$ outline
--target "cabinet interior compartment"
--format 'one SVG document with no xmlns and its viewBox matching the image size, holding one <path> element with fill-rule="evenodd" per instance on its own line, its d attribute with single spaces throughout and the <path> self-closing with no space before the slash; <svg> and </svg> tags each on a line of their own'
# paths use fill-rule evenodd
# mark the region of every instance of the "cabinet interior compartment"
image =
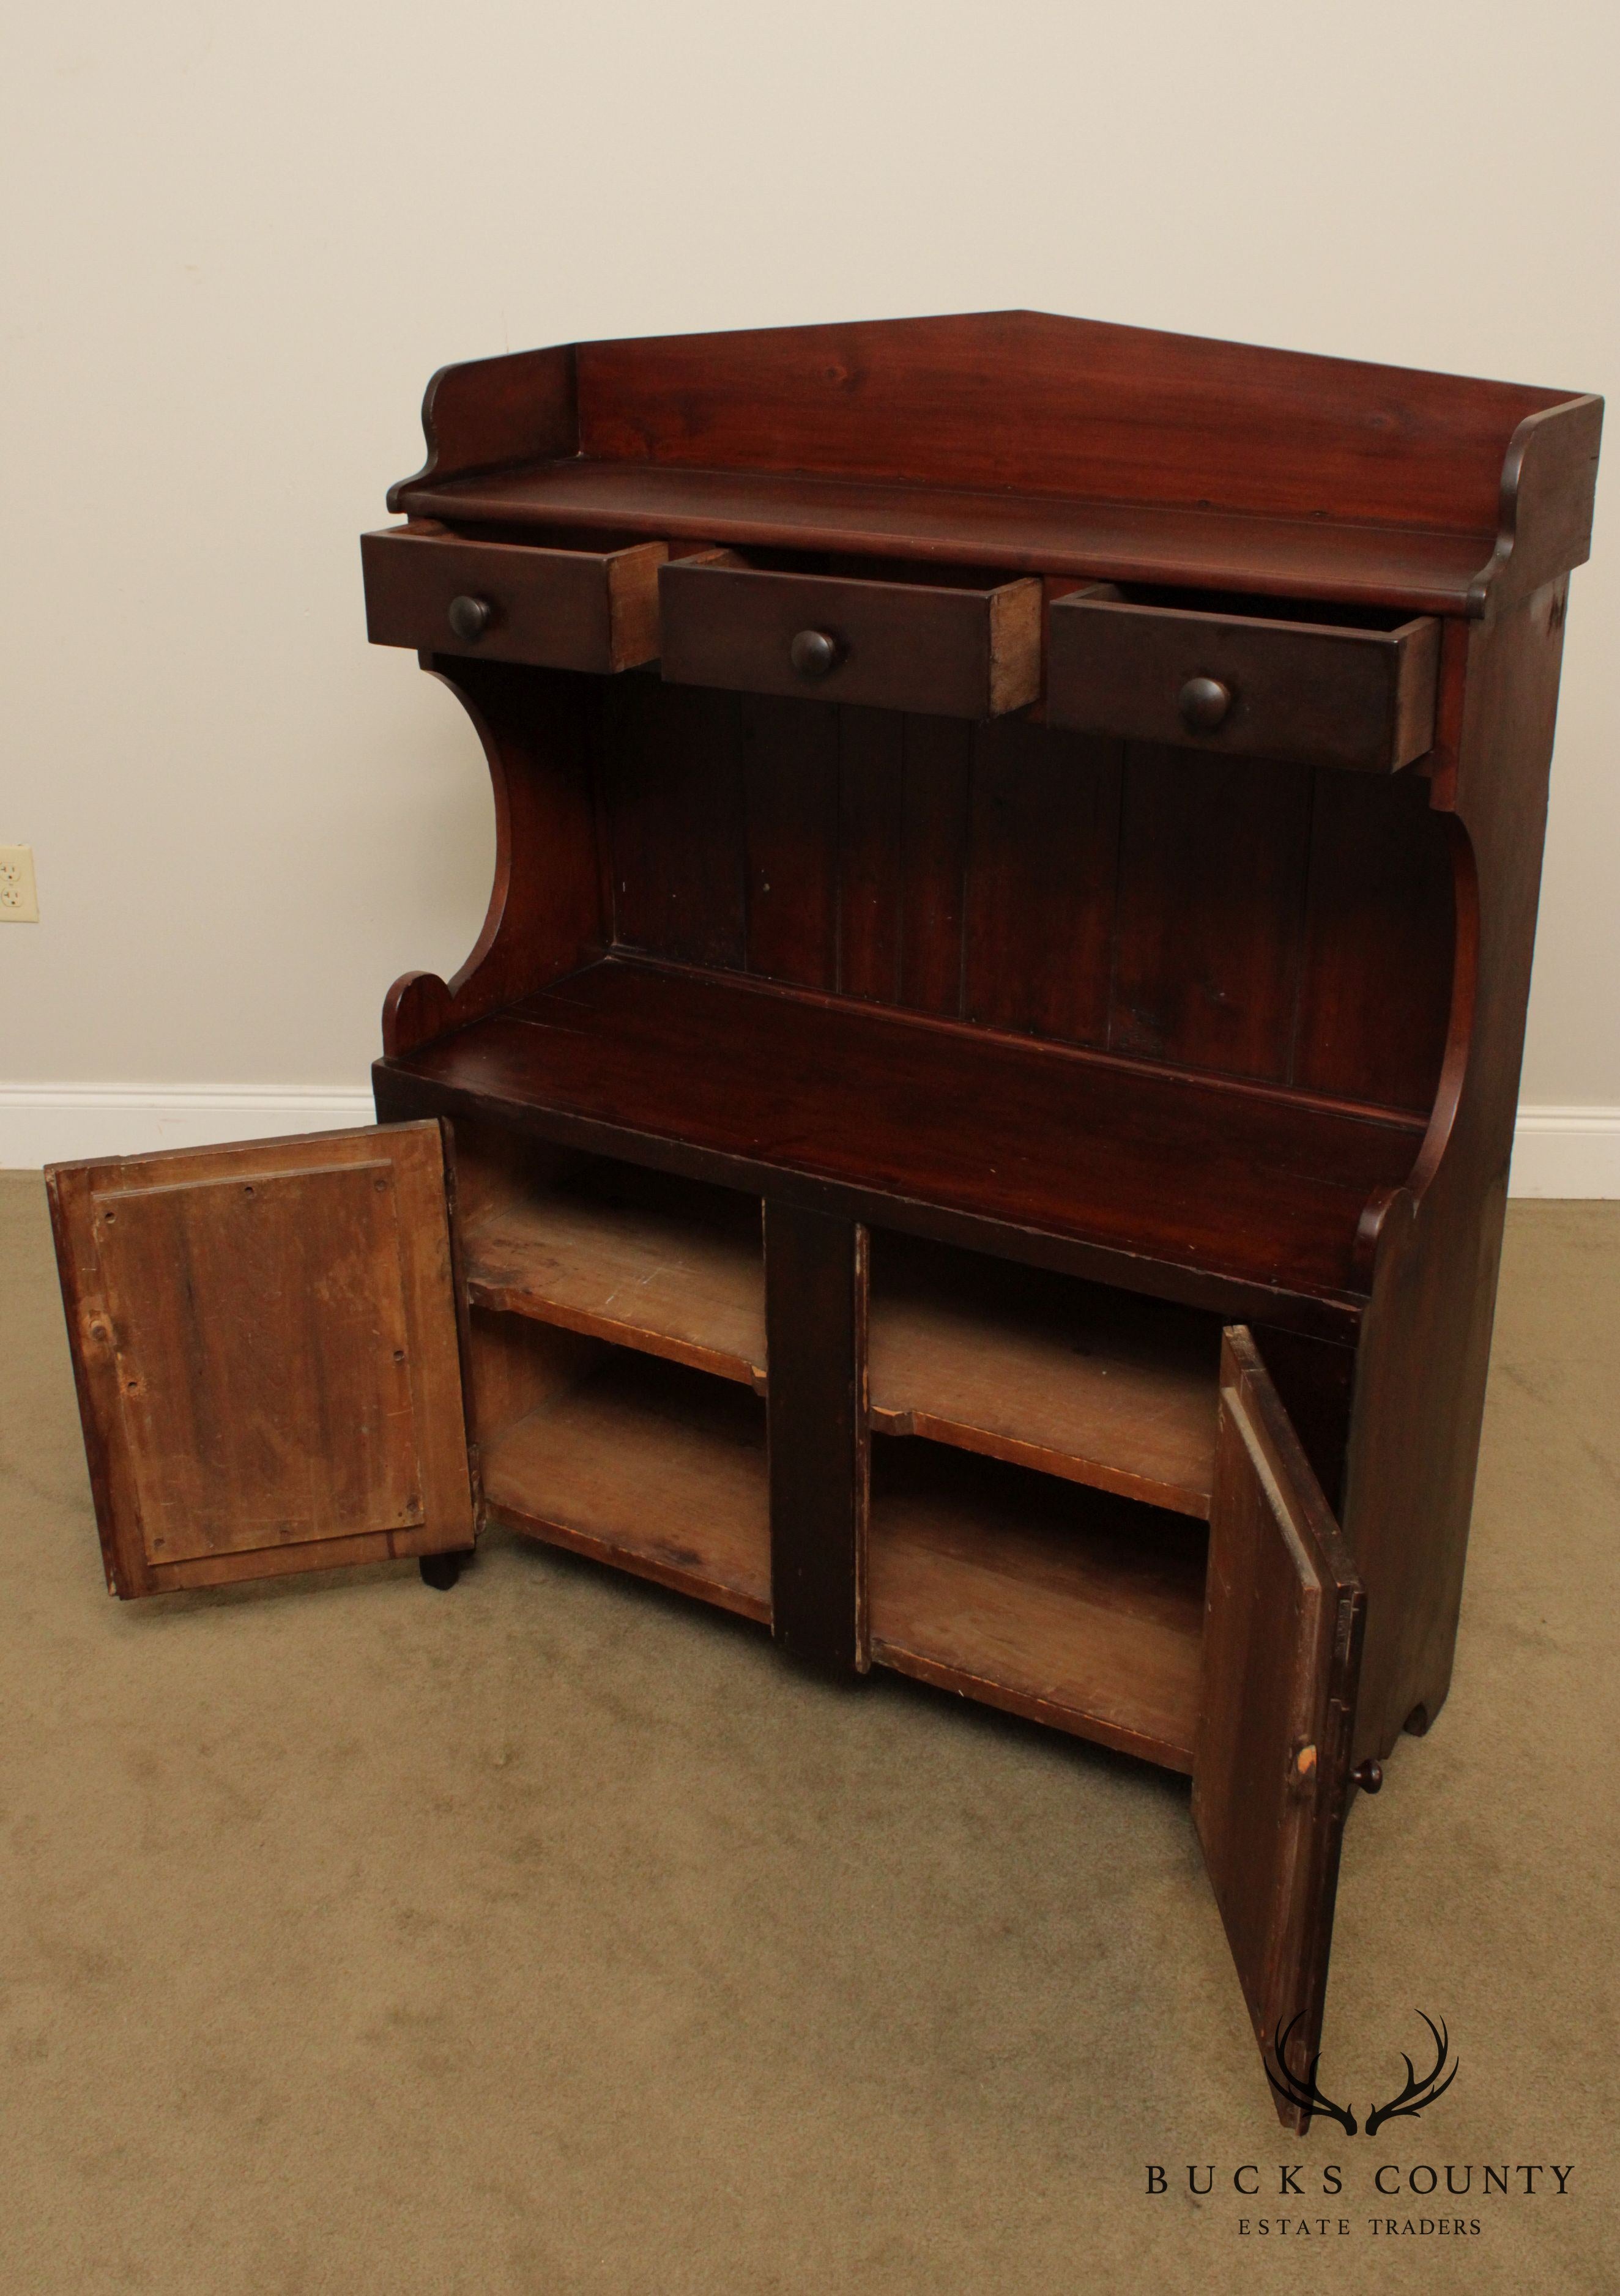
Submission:
<svg viewBox="0 0 1620 2296">
<path fill-rule="evenodd" d="M 736 1381 L 710 1376 L 683 1363 L 519 1315 L 474 1306 L 470 1316 L 469 1367 L 483 1501 L 489 1515 L 520 1532 L 569 1547 L 768 1624 L 770 1617 L 769 1535 L 763 1401 Z"/>
<path fill-rule="evenodd" d="M 464 1279 L 471 1306 L 523 1316 L 671 1361 L 763 1392 L 766 1379 L 761 1207 L 757 1197 L 660 1172 L 457 1123 L 457 1187 Z"/>
<path fill-rule="evenodd" d="M 868 1586 L 872 1659 L 913 1677 L 1189 1773 L 1197 1726 L 1207 1531 L 1196 1520 L 988 1457 L 967 1456 L 929 1440 L 877 1437 L 873 1443 Z"/>
<path fill-rule="evenodd" d="M 890 1232 L 874 1231 L 871 1241 L 870 1418 L 876 1431 L 923 1437 L 1191 1516 L 1207 1518 L 1210 1510 L 1218 1409 L 1220 1318 L 1194 1309 Z"/>
<path fill-rule="evenodd" d="M 1207 1539 L 1218 1414 L 1219 1319 L 1209 1314 L 881 1230 L 872 1234 L 868 1414 L 874 1431 L 868 1569 L 871 1653 L 881 1663 L 1185 1770 L 1196 1739 Z"/>
</svg>

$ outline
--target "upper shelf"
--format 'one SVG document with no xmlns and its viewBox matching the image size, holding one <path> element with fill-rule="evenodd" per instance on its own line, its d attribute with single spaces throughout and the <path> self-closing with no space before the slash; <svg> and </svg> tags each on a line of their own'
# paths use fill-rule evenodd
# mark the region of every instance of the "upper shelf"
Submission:
<svg viewBox="0 0 1620 2296">
<path fill-rule="evenodd" d="M 1265 1312 L 1257 1294 L 1349 1304 L 1358 1295 L 1353 1256 L 1359 1218 L 1372 1192 L 1404 1182 L 1419 1151 L 1422 1122 L 1221 1079 L 1206 1078 L 828 997 L 678 968 L 608 958 L 498 1013 L 378 1065 L 379 1106 L 544 1112 L 572 1144 L 755 1189 L 794 1174 L 842 1187 L 854 1213 L 905 1226 L 904 1204 L 929 1209 L 912 1223 L 944 1234 L 952 1213 L 1000 1225 L 1004 1250 L 1021 1229 L 1090 1250 L 1082 1272 L 1233 1312 Z M 396 1075 L 431 1087 L 390 1094 Z"/>
<path fill-rule="evenodd" d="M 1024 570 L 1388 604 L 1413 611 L 1480 614 L 1558 576 L 1587 556 L 1602 402 L 1567 392 L 1343 361 L 1024 311 L 563 346 L 448 367 L 432 379 L 424 406 L 427 463 L 390 492 L 391 507 L 459 524 L 539 529 L 563 525 L 714 542 L 942 559 Z"/>
<path fill-rule="evenodd" d="M 547 530 L 559 527 L 759 546 L 787 546 L 1156 584 L 1206 586 L 1442 612 L 1465 611 L 1470 586 L 1494 547 L 1491 532 L 1463 535 L 1131 504 L 1116 504 L 743 471 L 670 468 L 643 463 L 592 462 L 576 457 L 400 489 L 395 507 L 452 524 Z"/>
</svg>

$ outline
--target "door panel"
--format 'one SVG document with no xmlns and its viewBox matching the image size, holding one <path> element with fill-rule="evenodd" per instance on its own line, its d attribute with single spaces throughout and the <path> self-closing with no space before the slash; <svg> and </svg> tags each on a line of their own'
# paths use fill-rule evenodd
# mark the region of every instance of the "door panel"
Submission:
<svg viewBox="0 0 1620 2296">
<path fill-rule="evenodd" d="M 434 1122 L 53 1168 L 47 1175 L 70 1341 L 110 1587 L 123 1595 L 470 1546 L 473 1527 L 440 1127 Z"/>
<path fill-rule="evenodd" d="M 1279 2036 L 1287 2034 L 1286 2066 L 1301 2080 L 1319 2048 L 1341 1837 L 1350 1785 L 1349 1759 L 1364 1603 L 1353 1565 L 1248 1331 L 1239 1325 L 1224 1333 L 1206 1598 L 1201 1717 L 1194 1759 L 1193 1814 L 1257 2038 L 1270 2065 Z M 1310 2114 L 1277 2095 L 1284 2125 L 1303 2129 Z"/>
</svg>

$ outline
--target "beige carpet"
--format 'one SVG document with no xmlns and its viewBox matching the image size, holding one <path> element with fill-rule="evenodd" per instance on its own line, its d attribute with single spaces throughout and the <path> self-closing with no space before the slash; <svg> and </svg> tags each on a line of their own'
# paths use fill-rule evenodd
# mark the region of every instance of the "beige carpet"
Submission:
<svg viewBox="0 0 1620 2296">
<path fill-rule="evenodd" d="M 493 1538 L 455 1593 L 429 1593 L 411 1565 L 125 1607 L 103 1590 L 38 1182 L 0 1182 L 0 1623 L 1 2286 L 21 2296 L 109 2291 L 340 2296 L 686 2296 L 686 2292 L 1143 2292 L 1271 2287 L 1614 2292 L 1616 1557 L 1620 1546 L 1620 1206 L 1514 1207 L 1464 1625 L 1452 1700 L 1427 1742 L 1405 1742 L 1347 1838 L 1323 2075 L 1357 2104 L 1396 2087 L 1423 2008 L 1451 2021 L 1461 2073 L 1427 2116 L 1352 2141 L 1329 2124 L 1285 2141 L 1269 2105 L 1177 1780 L 884 1677 L 844 1691 L 794 1674 L 758 1631 L 569 1558 Z M 1542 2175 L 1534 2195 L 1478 2197 L 1484 2164 L 1574 2166 L 1566 2197 Z M 1372 2194 L 1378 2162 L 1439 2168 L 1439 2201 Z M 1372 2232 L 1460 2213 L 1478 2234 Z M 1470 2198 L 1444 2201 L 1444 2164 L 1475 2164 Z M 1303 2161 L 1303 2198 L 1278 2199 L 1278 2165 Z M 1265 2197 L 1238 2200 L 1232 2169 L 1259 2163 Z M 1214 2164 L 1215 2192 L 1189 2199 L 1187 2164 Z M 1286 2214 L 1310 2234 L 1238 2231 Z M 1340 2163 L 1344 2193 L 1320 2197 L 1322 2163 Z"/>
</svg>

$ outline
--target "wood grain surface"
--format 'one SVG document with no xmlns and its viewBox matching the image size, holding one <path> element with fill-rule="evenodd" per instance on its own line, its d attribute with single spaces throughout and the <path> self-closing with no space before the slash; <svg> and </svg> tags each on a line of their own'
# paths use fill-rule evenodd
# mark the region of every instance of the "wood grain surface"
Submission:
<svg viewBox="0 0 1620 2296">
<path fill-rule="evenodd" d="M 1335 625 L 1133 602 L 1087 590 L 1057 600 L 1050 608 L 1046 713 L 1053 725 L 1156 743 L 1179 743 L 1209 754 L 1283 758 L 1296 764 L 1381 773 L 1394 772 L 1427 752 L 1433 740 L 1440 625 L 1427 617 L 1386 627 Z M 1221 682 L 1230 697 L 1227 713 L 1213 729 L 1190 728 L 1180 710 L 1183 685 L 1196 677 Z"/>
<path fill-rule="evenodd" d="M 1042 637 L 1040 586 L 1030 579 L 983 587 L 769 570 L 736 563 L 687 559 L 664 565 L 659 578 L 662 676 L 671 682 L 981 719 L 1033 703 L 1040 692 Z M 832 638 L 838 654 L 830 670 L 810 681 L 794 666 L 790 650 L 794 636 L 809 629 Z"/>
<path fill-rule="evenodd" d="M 1450 1004 L 1454 908 L 1451 856 L 1422 775 L 1370 775 L 1065 733 L 1019 718 L 974 726 L 945 718 L 679 688 L 628 678 L 603 694 L 603 819 L 612 937 L 629 949 L 1213 1072 L 1239 1074 L 1427 1116 L 1438 1082 Z"/>
<path fill-rule="evenodd" d="M 1213 1472 L 1218 1332 L 1214 1320 L 1175 1307 L 884 1233 L 874 1236 L 869 1381 L 872 1426 L 887 1433 L 925 1437 L 1192 1516 L 1208 1516 Z"/>
<path fill-rule="evenodd" d="M 611 1348 L 578 1380 L 489 1438 L 482 1446 L 482 1472 L 489 1511 L 504 1523 L 769 1624 L 770 1617 L 769 1525 L 763 1405 L 733 1385 L 638 1353 Z"/>
<path fill-rule="evenodd" d="M 662 542 L 641 542 L 613 551 L 570 549 L 453 537 L 436 525 L 407 525 L 361 537 L 368 636 L 371 643 L 602 674 L 616 672 L 655 659 L 659 651 L 657 573 L 668 553 Z M 448 617 L 452 601 L 470 595 L 487 606 L 489 625 L 474 638 L 458 636 Z"/>
<path fill-rule="evenodd" d="M 472 1114 L 531 1109 L 581 1120 L 578 1144 L 655 1162 L 654 1138 L 684 1144 L 691 1160 L 675 1166 L 745 1187 L 789 1172 L 927 1202 L 1274 1290 L 1322 1297 L 1350 1294 L 1357 1225 L 1370 1191 L 1405 1179 L 1420 1136 L 1411 1124 L 960 1028 L 937 1025 L 693 972 L 610 961 L 398 1062 L 399 1074 L 446 1088 L 448 1104 Z"/>
<path fill-rule="evenodd" d="M 472 1514 L 440 1128 L 432 1123 L 54 1167 L 46 1175 L 109 1587 L 124 1595 L 472 1545 Z"/>
<path fill-rule="evenodd" d="M 658 1186 L 659 1175 L 598 1168 L 556 1185 L 510 1188 L 468 1222 L 462 1252 L 469 1298 L 479 1307 L 522 1315 L 668 1358 L 765 1391 L 765 1317 L 761 1206 L 754 1199 L 677 1181 Z"/>
<path fill-rule="evenodd" d="M 873 1660 L 918 1678 L 1186 1771 L 1192 1766 L 1197 1713 L 1205 1553 L 1202 1525 L 989 1460 L 964 1457 L 925 1442 L 876 1439 L 868 1571 Z"/>
</svg>

